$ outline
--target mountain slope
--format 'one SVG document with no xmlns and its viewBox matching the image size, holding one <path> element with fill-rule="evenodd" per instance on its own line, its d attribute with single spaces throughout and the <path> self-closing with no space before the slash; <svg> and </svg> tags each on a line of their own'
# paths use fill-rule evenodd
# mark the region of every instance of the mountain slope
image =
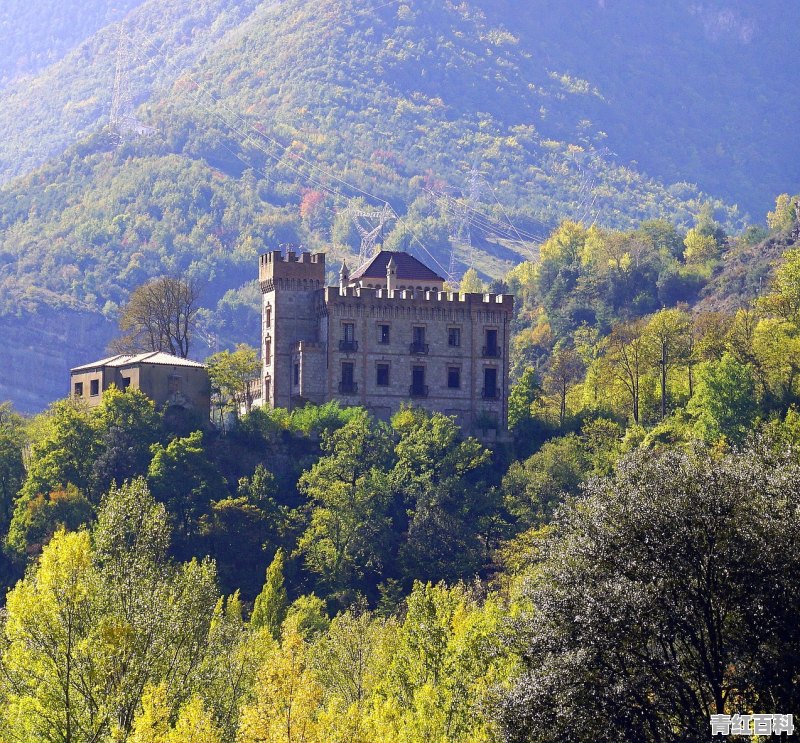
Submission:
<svg viewBox="0 0 800 743">
<path fill-rule="evenodd" d="M 800 22 L 800 6 L 771 0 L 755 5 L 738 0 L 681 1 L 654 5 L 635 0 L 583 0 L 568 4 L 544 0 L 527 2 L 523 13 L 515 2 L 480 0 L 459 4 L 397 1 L 390 4 L 361 2 L 343 4 L 275 2 L 260 6 L 280 5 L 272 29 L 254 29 L 281 41 L 305 34 L 308 46 L 298 52 L 288 45 L 270 59 L 299 57 L 297 69 L 283 71 L 292 79 L 317 79 L 326 64 L 341 78 L 343 57 L 349 61 L 345 75 L 359 72 L 358 82 L 369 81 L 380 98 L 382 86 L 398 84 L 434 100 L 444 88 L 459 113 L 482 111 L 519 125 L 533 126 L 545 136 L 574 141 L 593 134 L 621 161 L 666 182 L 692 182 L 757 217 L 765 212 L 778 192 L 794 190 L 800 178 L 800 158 L 784 156 L 800 121 L 793 91 L 800 52 L 792 32 Z M 10 84 L 0 122 L 6 141 L 0 141 L 0 179 L 21 173 L 107 120 L 119 36 L 114 26 L 98 34 L 44 73 Z M 154 86 L 170 80 L 163 58 L 152 64 L 156 48 L 183 70 L 206 51 L 211 52 L 221 33 L 248 17 L 257 2 L 149 0 L 126 17 L 126 34 L 134 59 L 128 76 L 136 99 L 146 100 Z M 24 9 L 14 0 L 15 14 L 5 10 L 5 22 L 31 26 L 53 3 L 37 0 Z M 103 0 L 92 0 L 75 13 L 78 28 L 113 15 Z M 397 27 L 409 26 L 408 33 L 383 36 L 386 47 L 375 46 L 382 24 L 393 18 Z M 51 37 L 69 17 L 70 4 L 51 8 Z M 6 43 L 48 46 L 31 31 L 7 36 Z M 140 2 L 127 0 L 112 7 L 116 15 Z M 435 57 L 453 53 L 443 67 Z M 322 55 L 315 54 L 325 42 L 332 46 Z M 63 45 L 77 36 L 71 28 Z"/>
<path fill-rule="evenodd" d="M 57 155 L 107 122 L 111 107 L 120 39 L 119 25 L 103 27 L 56 63 L 37 74 L 18 77 L 9 83 L 4 92 L 4 104 L 0 111 L 0 131 L 5 132 L 0 144 L 0 181 L 26 173 L 53 155 Z M 176 65 L 190 65 L 223 35 L 238 24 L 257 4 L 258 0 L 207 0 L 196 2 L 150 0 L 126 15 L 123 53 L 130 60 L 123 69 L 133 104 L 138 104 L 148 99 L 154 86 L 172 82 L 172 75 L 165 69 L 160 50 Z M 142 1 L 127 0 L 128 8 Z"/>
<path fill-rule="evenodd" d="M 90 37 L 97 31 L 109 23 L 120 20 L 128 12 L 144 0 L 4 0 L 0 9 L 0 87 L 18 76 L 33 73 L 58 61 L 73 48 Z"/>
<path fill-rule="evenodd" d="M 47 380 L 66 373 L 64 365 L 101 353 L 118 308 L 134 285 L 162 272 L 191 276 L 204 284 L 205 328 L 225 342 L 258 339 L 257 297 L 252 289 L 258 252 L 284 242 L 303 242 L 314 249 L 333 243 L 331 264 L 359 244 L 344 210 L 349 204 L 376 205 L 387 199 L 401 218 L 387 236 L 387 245 L 407 248 L 446 272 L 454 249 L 458 272 L 470 261 L 497 276 L 536 249 L 536 241 L 565 216 L 624 228 L 646 218 L 665 217 L 687 227 L 708 197 L 686 183 L 665 185 L 615 161 L 605 147 L 603 131 L 592 120 L 607 105 L 601 89 L 555 70 L 520 34 L 510 9 L 501 21 L 468 2 L 455 6 L 424 0 L 384 5 L 371 12 L 352 0 L 233 3 L 215 0 L 193 7 L 150 0 L 128 18 L 138 62 L 133 76 L 138 118 L 152 128 L 149 137 L 122 137 L 96 126 L 104 120 L 99 102 L 82 124 L 95 132 L 40 168 L 0 189 L 0 312 L 22 319 L 0 326 L 0 339 L 15 357 L 3 361 L 0 395 L 44 402 L 64 393 L 60 385 L 35 382 L 24 361 L 36 338 L 25 333 L 29 319 L 62 311 L 95 318 L 98 334 L 54 356 Z M 97 88 L 109 91 L 115 46 L 115 30 L 107 29 L 42 76 L 68 103 Z M 716 200 L 717 218 L 731 226 L 740 222 L 738 211 Z M 475 197 L 468 220 L 474 248 L 464 243 L 465 194 Z M 81 75 L 79 55 L 89 49 L 92 62 Z"/>
<path fill-rule="evenodd" d="M 590 119 L 608 135 L 606 145 L 625 162 L 637 161 L 638 168 L 667 182 L 689 181 L 739 207 L 754 220 L 766 212 L 779 192 L 795 192 L 800 181 L 800 160 L 793 145 L 800 122 L 800 108 L 797 104 L 797 70 L 800 63 L 800 48 L 796 42 L 796 30 L 800 24 L 800 5 L 773 0 L 754 3 L 743 0 L 677 0 L 653 4 L 638 0 L 579 0 L 573 3 L 543 0 L 534 3 L 531 12 L 519 12 L 519 4 L 510 0 L 476 0 L 490 23 L 504 23 L 519 37 L 521 46 L 531 50 L 539 63 L 558 75 L 586 81 L 603 94 Z"/>
</svg>

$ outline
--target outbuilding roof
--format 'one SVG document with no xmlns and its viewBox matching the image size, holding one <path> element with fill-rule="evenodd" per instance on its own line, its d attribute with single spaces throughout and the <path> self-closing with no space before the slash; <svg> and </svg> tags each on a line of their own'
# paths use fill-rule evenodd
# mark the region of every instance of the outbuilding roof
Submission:
<svg viewBox="0 0 800 743">
<path fill-rule="evenodd" d="M 105 367 L 125 367 L 140 364 L 145 364 L 169 366 L 178 366 L 200 368 L 205 368 L 204 364 L 160 351 L 132 355 L 126 354 L 120 354 L 72 368 L 71 372 L 85 371 Z"/>
<path fill-rule="evenodd" d="M 416 258 L 406 252 L 381 250 L 351 274 L 350 281 L 368 278 L 386 278 L 388 262 L 393 258 L 397 269 L 397 281 L 442 281 L 446 280 Z"/>
</svg>

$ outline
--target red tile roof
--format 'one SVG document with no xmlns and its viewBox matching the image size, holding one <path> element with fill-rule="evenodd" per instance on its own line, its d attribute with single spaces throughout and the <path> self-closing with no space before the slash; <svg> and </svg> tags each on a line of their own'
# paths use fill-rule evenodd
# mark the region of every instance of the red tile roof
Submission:
<svg viewBox="0 0 800 743">
<path fill-rule="evenodd" d="M 387 264 L 392 257 L 395 261 L 398 281 L 444 281 L 445 279 L 426 266 L 416 258 L 405 252 L 387 251 L 380 251 L 364 264 L 353 272 L 350 277 L 350 281 L 368 278 L 386 278 Z"/>
</svg>

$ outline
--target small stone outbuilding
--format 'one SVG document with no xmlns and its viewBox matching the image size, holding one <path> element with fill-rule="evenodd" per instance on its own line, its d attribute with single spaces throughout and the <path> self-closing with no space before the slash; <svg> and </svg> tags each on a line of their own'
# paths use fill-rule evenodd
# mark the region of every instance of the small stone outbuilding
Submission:
<svg viewBox="0 0 800 743">
<path fill-rule="evenodd" d="M 74 368 L 70 372 L 70 392 L 72 396 L 84 400 L 90 407 L 100 404 L 103 392 L 113 385 L 121 389 L 137 389 L 152 399 L 157 407 L 168 410 L 174 408 L 194 412 L 207 421 L 210 415 L 211 386 L 207 370 L 203 364 L 163 352 L 149 352 L 135 355 L 120 354 Z"/>
</svg>

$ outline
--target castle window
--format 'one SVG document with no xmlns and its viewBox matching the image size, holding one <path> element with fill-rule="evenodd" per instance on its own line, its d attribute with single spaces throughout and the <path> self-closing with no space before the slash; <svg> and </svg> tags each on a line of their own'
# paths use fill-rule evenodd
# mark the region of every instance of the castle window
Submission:
<svg viewBox="0 0 800 743">
<path fill-rule="evenodd" d="M 340 339 L 340 351 L 345 352 L 352 352 L 358 350 L 358 344 L 355 339 L 355 328 L 354 323 L 343 323 L 342 327 L 343 329 L 343 336 L 341 341 Z"/>
<path fill-rule="evenodd" d="M 447 374 L 447 384 L 448 388 L 453 389 L 460 389 L 460 371 L 461 371 L 459 367 L 448 367 Z"/>
<path fill-rule="evenodd" d="M 452 327 L 448 329 L 448 345 L 451 347 L 460 347 L 461 343 L 460 344 L 461 339 L 460 328 Z"/>
<path fill-rule="evenodd" d="M 484 399 L 497 399 L 498 395 L 497 380 L 497 369 L 492 367 L 484 369 L 484 382 L 483 393 L 482 395 Z"/>
<path fill-rule="evenodd" d="M 341 381 L 339 387 L 340 394 L 351 394 L 357 392 L 357 386 L 354 380 L 354 364 L 351 362 L 342 362 L 341 367 Z"/>
<path fill-rule="evenodd" d="M 175 374 L 171 374 L 168 378 L 168 389 L 170 394 L 178 393 L 182 391 L 183 378 L 179 375 Z"/>
<path fill-rule="evenodd" d="M 390 326 L 387 324 L 380 324 L 378 327 L 378 339 L 379 343 L 384 344 L 390 343 Z"/>
<path fill-rule="evenodd" d="M 265 341 L 264 360 L 265 364 L 271 364 L 271 340 L 267 339 Z"/>
<path fill-rule="evenodd" d="M 122 389 L 125 390 L 130 388 L 131 382 L 131 378 L 129 377 L 123 376 L 122 379 Z"/>
<path fill-rule="evenodd" d="M 410 347 L 410 352 L 413 354 L 428 354 L 428 345 L 425 341 L 426 334 L 426 330 L 424 326 L 413 326 L 412 331 L 412 343 Z"/>
<path fill-rule="evenodd" d="M 90 396 L 95 396 L 99 395 L 99 380 L 95 379 L 90 380 Z"/>
<path fill-rule="evenodd" d="M 412 366 L 412 384 L 409 391 L 411 397 L 428 397 L 428 388 L 425 383 L 425 366 Z"/>
<path fill-rule="evenodd" d="M 300 367 L 299 363 L 294 363 L 293 368 L 293 383 L 295 387 L 299 386 L 300 380 Z"/>
<path fill-rule="evenodd" d="M 78 397 L 82 397 L 83 395 L 83 383 L 81 382 L 78 382 L 74 383 L 74 395 Z"/>
<path fill-rule="evenodd" d="M 485 332 L 485 345 L 483 351 L 483 356 L 490 358 L 498 358 L 500 355 L 500 350 L 498 346 L 498 331 L 495 329 L 487 329 Z"/>
<path fill-rule="evenodd" d="M 390 379 L 389 364 L 384 364 L 377 364 L 376 371 L 376 385 L 382 387 L 388 387 L 390 383 Z"/>
<path fill-rule="evenodd" d="M 271 327 L 271 307 L 267 306 L 265 309 L 265 325 L 267 328 Z"/>
</svg>

